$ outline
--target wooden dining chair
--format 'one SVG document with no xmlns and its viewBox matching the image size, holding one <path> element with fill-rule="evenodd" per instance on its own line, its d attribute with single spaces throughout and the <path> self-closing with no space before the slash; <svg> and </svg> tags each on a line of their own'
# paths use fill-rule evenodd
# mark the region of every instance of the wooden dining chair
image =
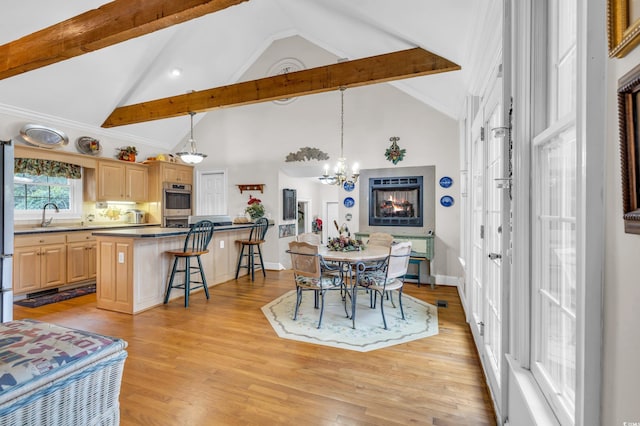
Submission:
<svg viewBox="0 0 640 426">
<path fill-rule="evenodd" d="M 254 280 L 255 270 L 256 266 L 255 257 L 258 256 L 259 260 L 259 265 L 265 278 L 266 274 L 261 249 L 262 244 L 265 242 L 265 238 L 268 228 L 269 223 L 267 218 L 264 217 L 257 219 L 251 229 L 250 234 L 248 239 L 239 240 L 235 241 L 241 245 L 236 272 L 235 279 L 237 279 L 241 268 L 247 268 L 252 281 Z M 246 262 L 243 264 L 243 259 Z"/>
<path fill-rule="evenodd" d="M 377 233 L 371 233 L 368 240 L 367 245 L 373 245 L 387 247 L 391 247 L 393 240 L 393 235 L 386 233 L 379 232 Z"/>
<path fill-rule="evenodd" d="M 384 328 L 388 330 L 386 319 L 384 312 L 384 295 L 392 291 L 397 290 L 401 314 L 403 321 L 405 317 L 402 302 L 402 291 L 411 253 L 412 242 L 408 241 L 393 245 L 383 267 L 376 269 L 368 269 L 364 262 L 359 262 L 356 266 L 356 285 L 366 288 L 373 293 L 374 300 L 370 306 L 375 309 L 378 293 L 380 296 L 380 307 Z M 354 309 L 352 316 L 353 328 L 355 328 L 355 320 L 356 314 Z M 354 291 L 354 297 L 358 293 Z"/>
<path fill-rule="evenodd" d="M 297 235 L 296 240 L 299 242 L 307 242 L 311 244 L 318 245 L 318 246 L 322 244 L 321 241 L 321 236 L 318 234 L 308 232 L 306 233 L 302 233 Z"/>
<path fill-rule="evenodd" d="M 186 237 L 182 251 L 167 251 L 167 254 L 172 255 L 174 259 L 171 273 L 164 300 L 164 304 L 168 303 L 171 291 L 174 288 L 184 289 L 185 295 L 184 307 L 188 307 L 189 303 L 189 296 L 191 291 L 199 288 L 203 288 L 208 300 L 210 297 L 205 275 L 200 256 L 209 252 L 207 248 L 212 238 L 214 230 L 214 224 L 210 221 L 205 220 L 193 224 Z M 184 272 L 184 282 L 181 284 L 174 283 L 175 275 L 180 272 Z M 201 281 L 192 281 L 190 276 L 197 273 L 200 275 Z M 184 260 L 184 269 L 178 269 L 178 264 L 181 258 Z M 192 265 L 191 261 L 194 257 L 197 261 L 197 266 Z M 200 284 L 195 287 L 191 284 Z"/>
<path fill-rule="evenodd" d="M 335 268 L 326 263 L 319 253 L 319 246 L 306 242 L 291 241 L 287 252 L 290 254 L 296 287 L 296 302 L 293 320 L 297 320 L 299 308 L 302 301 L 302 295 L 305 290 L 313 291 L 314 295 L 314 308 L 318 309 L 318 301 L 320 301 L 320 314 L 317 328 L 321 328 L 324 310 L 324 299 L 327 290 L 340 289 L 342 285 L 339 275 L 334 274 Z M 347 315 L 347 310 L 345 304 L 345 315 Z"/>
</svg>

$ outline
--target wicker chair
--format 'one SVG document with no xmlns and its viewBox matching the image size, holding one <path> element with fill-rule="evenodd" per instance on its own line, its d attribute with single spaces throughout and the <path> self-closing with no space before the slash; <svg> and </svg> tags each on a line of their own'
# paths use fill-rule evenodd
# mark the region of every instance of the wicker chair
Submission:
<svg viewBox="0 0 640 426">
<path fill-rule="evenodd" d="M 193 224 L 185 240 L 183 251 L 168 251 L 167 253 L 174 256 L 174 260 L 171 274 L 164 300 L 164 304 L 168 303 L 172 288 L 177 288 L 184 289 L 185 295 L 185 300 L 184 305 L 188 308 L 190 292 L 195 289 L 203 288 L 208 300 L 210 297 L 206 280 L 200 256 L 209 252 L 207 248 L 212 238 L 214 230 L 214 224 L 210 221 L 205 220 Z M 184 283 L 180 284 L 174 284 L 174 279 L 177 272 L 184 272 Z M 191 274 L 199 273 L 202 281 L 191 281 Z M 184 259 L 184 269 L 178 269 L 178 264 L 180 259 Z M 198 265 L 193 267 L 191 264 L 191 258 L 196 258 Z M 199 284 L 193 288 L 192 283 Z"/>
<path fill-rule="evenodd" d="M 373 245 L 387 247 L 391 247 L 393 240 L 393 235 L 386 233 L 371 233 L 368 240 L 367 245 Z"/>
<path fill-rule="evenodd" d="M 403 321 L 405 318 L 402 303 L 402 291 L 404 283 L 404 277 L 407 272 L 412 245 L 411 242 L 402 242 L 392 246 L 390 250 L 390 254 L 382 268 L 370 270 L 363 262 L 359 262 L 356 266 L 356 285 L 367 289 L 373 293 L 374 300 L 371 307 L 375 309 L 377 296 L 380 293 L 380 307 L 384 328 L 388 329 L 384 311 L 384 295 L 394 290 L 398 290 L 399 305 Z M 356 314 L 354 310 L 352 314 L 353 329 L 355 327 L 355 320 Z M 358 292 L 354 292 L 354 300 L 357 293 Z M 353 304 L 355 307 L 355 299 Z"/>
<path fill-rule="evenodd" d="M 338 289 L 342 289 L 342 282 L 338 274 L 334 274 L 335 268 L 327 264 L 319 253 L 319 246 L 305 242 L 301 242 L 291 241 L 287 252 L 291 255 L 292 266 L 296 287 L 296 303 L 293 320 L 296 320 L 302 299 L 302 293 L 306 290 L 314 291 L 314 307 L 318 309 L 318 299 L 320 299 L 320 315 L 317 328 L 321 328 L 324 310 L 324 297 L 327 290 Z M 345 307 L 345 315 L 347 315 L 346 305 Z"/>
<path fill-rule="evenodd" d="M 298 234 L 296 240 L 299 242 L 307 242 L 314 245 L 318 245 L 318 246 L 322 244 L 321 240 L 321 236 L 319 234 L 311 233 L 301 233 L 303 234 Z"/>
</svg>

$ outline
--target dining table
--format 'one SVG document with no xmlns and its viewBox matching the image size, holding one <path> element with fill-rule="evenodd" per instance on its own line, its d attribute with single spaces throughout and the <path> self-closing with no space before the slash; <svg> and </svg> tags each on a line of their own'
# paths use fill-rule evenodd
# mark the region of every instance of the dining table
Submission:
<svg viewBox="0 0 640 426">
<path fill-rule="evenodd" d="M 332 262 L 338 264 L 341 274 L 341 278 L 346 288 L 351 300 L 351 312 L 352 326 L 355 330 L 356 299 L 356 295 L 358 284 L 358 275 L 360 269 L 374 268 L 378 266 L 378 263 L 383 261 L 390 255 L 390 248 L 381 246 L 370 245 L 356 250 L 332 250 L 325 246 L 319 247 L 319 253 L 326 262 Z M 357 266 L 359 263 L 363 265 L 359 269 Z"/>
</svg>

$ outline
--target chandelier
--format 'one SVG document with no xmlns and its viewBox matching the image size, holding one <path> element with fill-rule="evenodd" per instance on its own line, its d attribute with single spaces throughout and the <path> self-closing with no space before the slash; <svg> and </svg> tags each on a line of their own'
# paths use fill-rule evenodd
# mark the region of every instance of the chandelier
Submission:
<svg viewBox="0 0 640 426">
<path fill-rule="evenodd" d="M 196 143 L 193 134 L 193 117 L 195 114 L 195 112 L 189 112 L 191 122 L 190 133 L 190 137 L 187 141 L 183 147 L 181 152 L 175 154 L 180 157 L 180 159 L 186 163 L 191 164 L 196 164 L 201 162 L 208 155 L 198 152 L 196 147 Z"/>
<path fill-rule="evenodd" d="M 323 174 L 319 179 L 323 184 L 332 185 L 342 185 L 347 181 L 355 184 L 357 181 L 359 176 L 358 169 L 358 164 L 354 163 L 352 166 L 352 172 L 350 177 L 347 176 L 347 166 L 343 151 L 344 143 L 344 95 L 345 87 L 340 87 L 341 95 L 341 140 L 340 156 L 334 169 L 334 173 L 330 176 L 329 171 L 329 165 L 325 164 Z"/>
</svg>

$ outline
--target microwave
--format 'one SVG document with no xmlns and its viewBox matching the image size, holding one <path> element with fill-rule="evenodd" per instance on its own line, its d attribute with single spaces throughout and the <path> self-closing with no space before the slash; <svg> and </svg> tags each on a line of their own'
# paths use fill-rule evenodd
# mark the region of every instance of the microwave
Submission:
<svg viewBox="0 0 640 426">
<path fill-rule="evenodd" d="M 162 207 L 163 211 L 163 216 L 168 217 L 174 217 L 178 216 L 183 217 L 188 217 L 192 211 L 192 186 L 188 184 L 173 183 L 165 182 L 163 185 Z"/>
</svg>

